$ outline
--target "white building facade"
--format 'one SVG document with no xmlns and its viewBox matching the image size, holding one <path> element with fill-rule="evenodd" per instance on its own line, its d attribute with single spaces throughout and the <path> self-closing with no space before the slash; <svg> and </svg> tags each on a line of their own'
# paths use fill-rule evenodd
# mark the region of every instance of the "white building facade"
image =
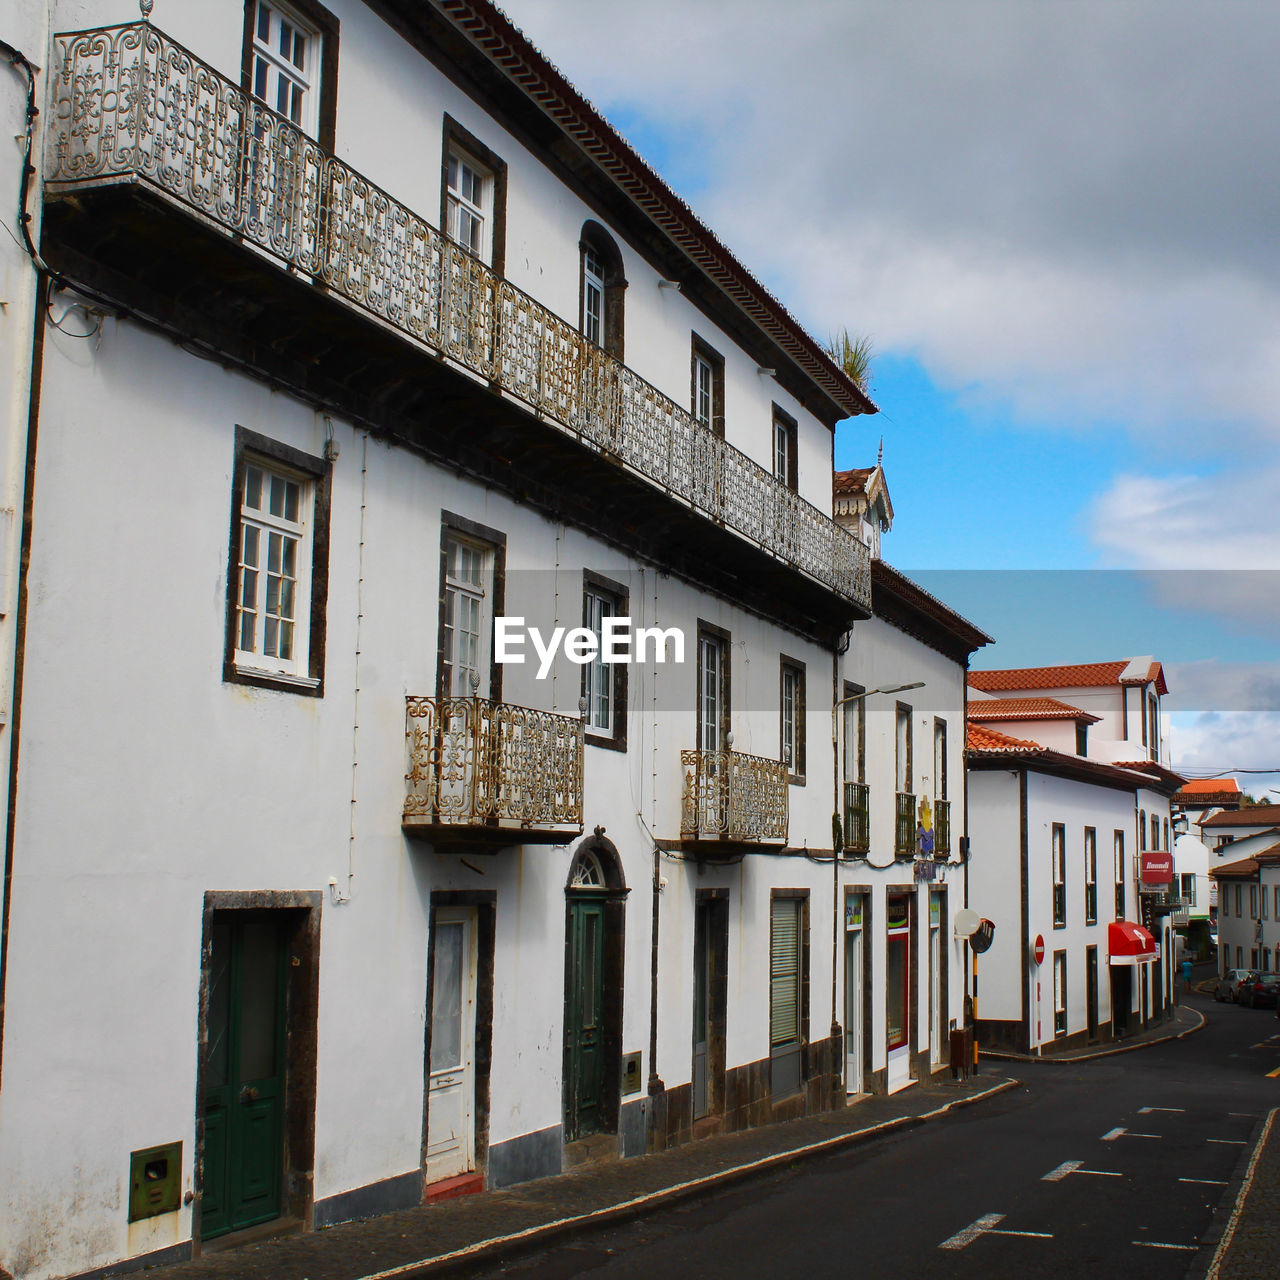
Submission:
<svg viewBox="0 0 1280 1280">
<path fill-rule="evenodd" d="M 832 428 L 875 407 L 503 17 L 485 2 L 197 0 L 158 5 L 150 23 L 116 0 L 59 0 L 3 38 L 27 41 L 42 122 L 29 201 L 42 261 L 5 258 L 27 310 L 5 329 L 5 357 L 34 390 L 7 418 L 18 467 L 13 702 L 22 724 L 11 766 L 0 1056 L 0 1266 L 23 1280 L 183 1258 L 244 1231 L 330 1223 L 845 1104 L 851 1094 L 901 1087 L 945 1066 L 946 1033 L 963 1015 L 964 961 L 946 925 L 963 899 L 963 662 L 983 637 L 903 581 L 875 587 L 866 549 L 830 519 Z M 950 841 L 890 848 L 889 802 L 872 804 L 866 853 L 844 841 L 846 691 L 922 681 L 929 700 L 909 707 L 915 826 L 949 802 Z M 888 714 L 879 694 L 867 697 L 865 779 L 882 790 Z M 614 626 L 658 630 L 631 663 L 590 658 Z M 892 959 L 907 1020 L 883 994 Z M 893 617 L 871 618 L 878 589 Z"/>
</svg>

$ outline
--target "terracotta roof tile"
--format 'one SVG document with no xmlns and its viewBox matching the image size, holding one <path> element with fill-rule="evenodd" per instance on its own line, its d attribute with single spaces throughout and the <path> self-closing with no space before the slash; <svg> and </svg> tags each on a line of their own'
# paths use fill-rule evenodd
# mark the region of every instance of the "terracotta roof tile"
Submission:
<svg viewBox="0 0 1280 1280">
<path fill-rule="evenodd" d="M 969 724 L 967 728 L 967 745 L 970 750 L 981 751 L 1002 751 L 1019 752 L 1044 750 L 1039 744 L 1030 740 L 1020 739 L 980 725 Z"/>
<path fill-rule="evenodd" d="M 1107 687 L 1121 684 L 1123 674 L 1130 665 L 1130 659 L 1112 662 L 970 672 L 968 678 L 969 685 L 984 692 L 996 692 L 1078 687 Z M 1145 680 L 1155 680 L 1160 693 L 1167 692 L 1161 664 L 1152 662 L 1144 673 Z"/>
<path fill-rule="evenodd" d="M 1280 804 L 1262 804 L 1215 814 L 1199 824 L 1203 827 L 1245 827 L 1249 826 L 1266 827 L 1280 824 Z"/>
<path fill-rule="evenodd" d="M 970 721 L 1069 719 L 1089 723 L 1097 723 L 1101 718 L 1063 701 L 1047 697 L 1014 699 L 997 699 L 969 702 L 968 717 Z"/>
<path fill-rule="evenodd" d="M 875 468 L 857 468 L 844 471 L 834 471 L 833 476 L 833 493 L 839 495 L 865 493 L 867 482 Z"/>
<path fill-rule="evenodd" d="M 1238 782 L 1233 776 L 1223 778 L 1193 779 L 1187 781 L 1180 790 L 1181 795 L 1189 796 L 1225 794 L 1229 793 L 1238 795 L 1242 792 Z"/>
</svg>

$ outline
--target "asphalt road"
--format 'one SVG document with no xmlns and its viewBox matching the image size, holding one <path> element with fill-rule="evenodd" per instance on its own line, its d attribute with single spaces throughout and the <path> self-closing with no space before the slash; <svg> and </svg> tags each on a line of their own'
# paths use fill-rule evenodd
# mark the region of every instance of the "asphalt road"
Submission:
<svg viewBox="0 0 1280 1280">
<path fill-rule="evenodd" d="M 1269 1010 L 1244 1009 L 1184 996 L 1210 1018 L 1209 1027 L 1180 1041 L 1070 1066 L 1027 1064 L 1013 1070 L 1023 1087 L 923 1127 L 816 1161 L 474 1274 L 540 1280 L 589 1275 L 600 1280 L 713 1277 L 959 1277 L 1184 1278 L 1260 1120 L 1280 1096 L 1280 1037 L 1280 1024 Z"/>
</svg>

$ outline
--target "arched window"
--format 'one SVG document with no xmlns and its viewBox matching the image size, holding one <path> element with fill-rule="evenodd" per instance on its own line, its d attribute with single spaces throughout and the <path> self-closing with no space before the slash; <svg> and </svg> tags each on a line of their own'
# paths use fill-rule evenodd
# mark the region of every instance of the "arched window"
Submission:
<svg viewBox="0 0 1280 1280">
<path fill-rule="evenodd" d="M 621 254 L 612 236 L 598 222 L 588 221 L 583 226 L 580 241 L 580 328 L 585 336 L 620 362 L 624 357 L 624 296 L 627 283 L 624 274 Z"/>
</svg>

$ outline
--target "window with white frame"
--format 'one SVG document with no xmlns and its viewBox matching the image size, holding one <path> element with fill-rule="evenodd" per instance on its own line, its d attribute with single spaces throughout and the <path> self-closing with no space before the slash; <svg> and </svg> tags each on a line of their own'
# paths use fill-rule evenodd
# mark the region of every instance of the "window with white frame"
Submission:
<svg viewBox="0 0 1280 1280">
<path fill-rule="evenodd" d="M 1273 910 L 1275 919 L 1280 922 L 1280 886 L 1274 888 Z"/>
<path fill-rule="evenodd" d="M 729 638 L 727 634 L 700 623 L 698 641 L 698 726 L 699 750 L 710 753 L 728 750 L 727 736 L 729 728 Z"/>
<path fill-rule="evenodd" d="M 1238 919 L 1243 917 L 1243 898 L 1242 887 L 1239 883 L 1234 886 L 1234 897 L 1235 915 Z"/>
<path fill-rule="evenodd" d="M 252 23 L 250 82 L 254 96 L 291 121 L 306 133 L 313 135 L 317 132 L 321 42 L 320 32 L 291 8 L 271 0 L 256 0 Z"/>
<path fill-rule="evenodd" d="M 240 589 L 237 660 L 246 665 L 259 665 L 294 674 L 306 644 L 306 616 L 298 607 L 305 593 L 307 540 L 306 507 L 309 491 L 306 480 L 254 461 L 245 467 L 241 508 Z"/>
<path fill-rule="evenodd" d="M 1197 901 L 1196 878 L 1195 874 L 1182 874 L 1180 878 L 1181 884 L 1181 898 L 1188 906 L 1195 906 Z"/>
<path fill-rule="evenodd" d="M 585 730 L 590 741 L 597 745 L 625 748 L 626 664 L 605 661 L 603 638 L 605 619 L 626 615 L 627 594 L 622 586 L 588 571 L 584 571 L 583 625 L 597 637 L 597 655 L 582 666 L 582 693 L 587 705 Z"/>
<path fill-rule="evenodd" d="M 583 335 L 592 343 L 602 346 L 604 333 L 604 307 L 605 291 L 604 268 L 592 246 L 585 246 L 582 257 L 583 283 Z"/>
<path fill-rule="evenodd" d="M 459 149 L 452 149 L 446 159 L 447 191 L 446 233 L 452 240 L 487 262 L 491 253 L 492 175 L 477 161 Z"/>
<path fill-rule="evenodd" d="M 1097 922 L 1098 913 L 1097 906 L 1097 871 L 1096 830 L 1092 827 L 1085 827 L 1084 832 L 1085 907 L 1086 924 L 1093 924 Z"/>
<path fill-rule="evenodd" d="M 1116 829 L 1113 834 L 1114 869 L 1115 885 L 1115 917 L 1118 921 L 1124 918 L 1126 906 L 1124 832 Z"/>
<path fill-rule="evenodd" d="M 1052 899 L 1054 928 L 1064 927 L 1066 923 L 1066 871 L 1065 826 L 1061 824 L 1053 824 L 1051 836 L 1051 851 L 1053 886 Z"/>
<path fill-rule="evenodd" d="M 1158 850 L 1160 847 L 1160 833 L 1159 818 L 1157 814 L 1153 813 L 1150 816 L 1150 846 L 1152 850 Z"/>
<path fill-rule="evenodd" d="M 1138 819 L 1139 850 L 1147 850 L 1147 840 L 1146 811 L 1140 808 Z"/>
<path fill-rule="evenodd" d="M 1251 919 L 1258 919 L 1258 893 L 1256 885 L 1249 885 L 1249 914 Z"/>
<path fill-rule="evenodd" d="M 692 378 L 691 409 L 696 423 L 719 437 L 724 437 L 724 358 L 695 335 L 692 339 Z"/>
<path fill-rule="evenodd" d="M 228 613 L 224 676 L 227 681 L 281 687 L 319 696 L 323 671 L 323 626 L 327 571 L 328 463 L 238 426 L 236 436 L 230 565 L 228 576 Z"/>
<path fill-rule="evenodd" d="M 805 670 L 802 664 L 784 657 L 780 663 L 780 758 L 786 765 L 793 781 L 801 779 L 805 773 Z"/>
<path fill-rule="evenodd" d="M 1054 952 L 1054 1035 L 1064 1035 L 1067 1030 L 1067 963 L 1065 951 Z"/>
<path fill-rule="evenodd" d="M 773 411 L 773 475 L 782 484 L 794 491 L 798 489 L 798 427 L 796 421 L 775 405 Z"/>
<path fill-rule="evenodd" d="M 490 649 L 492 625 L 492 582 L 493 548 L 450 531 L 444 539 L 445 580 L 442 603 L 442 695 L 450 697 L 490 696 Z"/>
</svg>

